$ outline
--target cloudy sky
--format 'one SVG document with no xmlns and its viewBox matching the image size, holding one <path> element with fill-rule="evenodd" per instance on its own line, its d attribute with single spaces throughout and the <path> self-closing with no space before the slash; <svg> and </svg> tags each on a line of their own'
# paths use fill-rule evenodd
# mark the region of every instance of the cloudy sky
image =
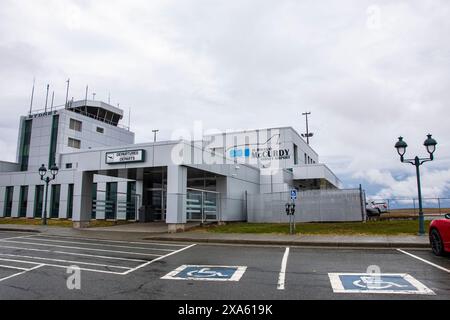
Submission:
<svg viewBox="0 0 450 320">
<path fill-rule="evenodd" d="M 357 0 L 314 1 L 302 0 L 180 0 L 176 1 L 140 0 L 2 0 L 0 14 L 0 91 L 2 116 L 0 120 L 2 160 L 14 161 L 18 128 L 18 117 L 28 111 L 33 77 L 37 77 L 35 108 L 44 107 L 46 83 L 56 92 L 55 104 L 64 104 L 66 78 L 71 78 L 71 96 L 82 99 L 87 83 L 98 99 L 107 100 L 111 91 L 111 102 L 132 111 L 131 123 L 138 142 L 151 141 L 153 127 L 162 130 L 158 139 L 170 139 L 175 128 L 193 129 L 194 121 L 202 121 L 205 129 L 240 129 L 287 126 L 303 131 L 305 127 L 301 112 L 311 111 L 312 146 L 349 188 L 362 183 L 370 195 L 382 197 L 413 197 L 416 193 L 414 166 L 400 163 L 393 146 L 399 135 L 403 135 L 410 146 L 407 155 L 426 155 L 423 145 L 427 133 L 432 133 L 439 143 L 435 161 L 422 166 L 424 195 L 430 197 L 450 195 L 450 40 L 450 2 L 446 0 L 371 1 Z"/>
</svg>

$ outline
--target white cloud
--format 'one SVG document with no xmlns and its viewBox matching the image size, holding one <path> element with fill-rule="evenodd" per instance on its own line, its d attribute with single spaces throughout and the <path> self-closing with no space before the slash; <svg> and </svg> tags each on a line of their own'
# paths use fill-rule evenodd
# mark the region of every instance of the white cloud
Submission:
<svg viewBox="0 0 450 320">
<path fill-rule="evenodd" d="M 354 178 L 360 178 L 365 180 L 372 184 L 380 185 L 380 190 L 375 194 L 370 194 L 369 197 L 385 199 L 402 198 L 412 199 L 413 198 L 417 198 L 417 182 L 416 175 L 411 175 L 404 177 L 400 180 L 394 178 L 391 172 L 373 169 L 367 171 L 355 173 Z M 431 170 L 421 167 L 421 188 L 423 197 L 432 198 L 447 196 L 450 189 L 450 169 L 444 170 Z M 410 170 L 415 170 L 412 166 Z"/>
<path fill-rule="evenodd" d="M 46 83 L 51 83 L 58 103 L 62 103 L 65 95 L 65 79 L 72 79 L 71 96 L 82 98 L 86 84 L 97 93 L 97 98 L 106 100 L 110 91 L 113 103 L 120 103 L 126 110 L 132 106 L 132 124 L 139 142 L 152 140 L 151 128 L 160 128 L 160 138 L 170 139 L 173 130 L 182 127 L 192 127 L 195 120 L 202 120 L 206 129 L 250 128 L 289 125 L 302 131 L 305 126 L 300 112 L 308 110 L 313 112 L 310 125 L 315 134 L 311 144 L 337 173 L 346 176 L 358 172 L 408 172 L 404 165 L 400 164 L 393 146 L 398 136 L 403 134 L 410 145 L 408 155 L 424 154 L 422 143 L 429 130 L 439 142 L 435 162 L 426 165 L 431 170 L 446 170 L 450 163 L 449 133 L 447 121 L 450 115 L 447 104 L 450 99 L 450 42 L 446 41 L 450 30 L 450 4 L 447 0 L 375 1 L 358 0 L 336 1 L 252 0 L 230 1 L 188 0 L 184 1 L 106 0 L 3 0 L 0 15 L 0 83 L 1 110 L 7 110 L 1 120 L 0 144 L 10 151 L 15 149 L 18 117 L 27 112 L 33 75 L 37 78 L 36 107 L 44 104 Z M 360 179 L 373 179 L 376 174 L 360 175 Z M 9 152 L 5 160 L 14 160 L 14 152 Z"/>
</svg>

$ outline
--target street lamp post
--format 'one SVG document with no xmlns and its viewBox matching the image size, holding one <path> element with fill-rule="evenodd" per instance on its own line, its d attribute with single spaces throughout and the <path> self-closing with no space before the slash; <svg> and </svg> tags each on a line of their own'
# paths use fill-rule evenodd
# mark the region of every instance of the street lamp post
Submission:
<svg viewBox="0 0 450 320">
<path fill-rule="evenodd" d="M 48 171 L 44 164 L 42 164 L 42 165 L 39 169 L 39 174 L 41 178 L 41 180 L 45 182 L 46 184 L 45 195 L 44 210 L 43 221 L 43 225 L 47 225 L 47 207 L 48 191 L 49 183 L 55 179 L 58 173 L 59 169 L 56 165 L 54 165 L 50 168 L 50 172 L 52 176 L 53 177 L 46 176 L 48 172 Z"/>
<path fill-rule="evenodd" d="M 425 233 L 424 220 L 424 216 L 422 202 L 421 184 L 420 177 L 420 167 L 423 163 L 434 160 L 434 153 L 436 149 L 437 142 L 433 139 L 431 134 L 428 134 L 424 144 L 428 153 L 429 153 L 429 158 L 420 158 L 417 156 L 413 159 L 403 159 L 406 152 L 407 144 L 403 139 L 403 137 L 399 137 L 399 139 L 395 146 L 400 157 L 401 163 L 410 163 L 416 167 L 416 172 L 418 193 L 419 211 L 419 235 L 424 237 Z"/>
</svg>

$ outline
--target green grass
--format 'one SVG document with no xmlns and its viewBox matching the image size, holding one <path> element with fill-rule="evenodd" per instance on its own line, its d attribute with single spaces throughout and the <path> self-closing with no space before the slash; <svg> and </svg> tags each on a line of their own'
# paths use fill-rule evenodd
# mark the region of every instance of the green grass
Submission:
<svg viewBox="0 0 450 320">
<path fill-rule="evenodd" d="M 0 218 L 0 225 L 9 225 L 7 224 L 16 225 L 42 225 L 42 220 L 38 219 L 16 218 Z M 112 221 L 98 220 L 94 220 L 90 222 L 89 228 L 102 227 L 108 227 L 110 226 L 127 224 L 130 222 L 124 221 L 118 221 L 116 222 Z M 73 226 L 73 222 L 69 220 L 47 219 L 48 226 L 59 227 L 63 227 L 70 228 Z"/>
<path fill-rule="evenodd" d="M 304 235 L 415 235 L 418 231 L 418 221 L 406 220 L 400 220 L 398 221 L 372 221 L 365 223 L 356 222 L 354 223 L 305 223 L 297 224 L 297 233 Z M 218 233 L 274 234 L 289 234 L 289 224 L 261 224 L 239 223 L 231 223 L 223 226 L 209 226 L 196 230 L 203 230 L 207 232 Z M 426 221 L 426 228 L 428 228 L 430 222 Z"/>
</svg>

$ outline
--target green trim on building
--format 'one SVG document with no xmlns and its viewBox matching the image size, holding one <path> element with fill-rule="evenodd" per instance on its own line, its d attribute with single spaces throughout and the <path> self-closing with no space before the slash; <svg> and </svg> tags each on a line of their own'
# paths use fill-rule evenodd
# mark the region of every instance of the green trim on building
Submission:
<svg viewBox="0 0 450 320">
<path fill-rule="evenodd" d="M 28 170 L 29 155 L 32 130 L 32 119 L 27 119 L 29 120 L 25 120 L 22 127 L 21 138 L 19 153 L 19 159 L 20 169 L 22 172 Z"/>
<path fill-rule="evenodd" d="M 50 169 L 55 163 L 56 165 L 56 159 L 57 139 L 59 123 L 59 115 L 54 115 L 53 118 L 52 123 L 52 127 L 50 145 L 49 159 L 48 166 Z"/>
</svg>

